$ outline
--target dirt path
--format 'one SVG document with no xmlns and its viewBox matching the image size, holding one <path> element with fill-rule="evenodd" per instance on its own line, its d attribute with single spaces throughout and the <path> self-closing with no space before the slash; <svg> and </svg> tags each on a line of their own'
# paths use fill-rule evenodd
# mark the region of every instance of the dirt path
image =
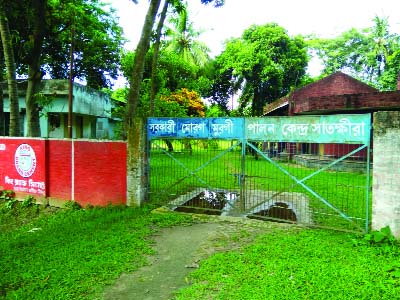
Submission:
<svg viewBox="0 0 400 300">
<path fill-rule="evenodd" d="M 241 247 L 253 239 L 258 235 L 274 228 L 288 226 L 283 224 L 270 223 L 253 220 L 247 220 L 240 218 L 210 218 L 208 221 L 187 226 L 180 226 L 161 230 L 154 237 L 156 255 L 149 257 L 150 265 L 144 267 L 131 274 L 124 274 L 117 280 L 116 284 L 105 291 L 104 300 L 168 300 L 173 298 L 173 293 L 179 289 L 189 284 L 186 279 L 190 272 L 198 267 L 199 262 L 217 251 L 224 251 Z"/>
</svg>

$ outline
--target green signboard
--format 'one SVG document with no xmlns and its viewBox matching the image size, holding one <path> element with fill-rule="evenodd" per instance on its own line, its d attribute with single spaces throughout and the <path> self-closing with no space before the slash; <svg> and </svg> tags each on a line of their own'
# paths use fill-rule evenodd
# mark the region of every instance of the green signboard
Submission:
<svg viewBox="0 0 400 300">
<path fill-rule="evenodd" d="M 342 114 L 339 115 L 303 116 L 280 117 L 238 118 L 149 118 L 147 125 L 148 139 L 165 138 L 186 138 L 209 139 L 243 139 L 259 141 L 294 142 L 317 143 L 347 143 L 368 144 L 370 139 L 371 121 L 371 114 Z"/>
<path fill-rule="evenodd" d="M 356 115 L 332 115 L 310 116 L 280 117 L 256 118 L 245 118 L 245 130 L 246 138 L 252 140 L 292 142 L 307 142 L 330 143 L 355 143 L 368 144 L 370 137 L 371 118 L 370 114 L 360 114 Z"/>
</svg>

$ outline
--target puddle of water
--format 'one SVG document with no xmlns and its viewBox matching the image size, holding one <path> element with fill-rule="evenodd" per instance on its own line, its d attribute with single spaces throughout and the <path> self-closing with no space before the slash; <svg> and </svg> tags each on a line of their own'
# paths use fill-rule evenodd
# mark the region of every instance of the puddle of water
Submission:
<svg viewBox="0 0 400 300">
<path fill-rule="evenodd" d="M 293 210 L 285 203 L 283 202 L 276 202 L 267 209 L 263 210 L 260 211 L 251 215 L 248 215 L 248 218 L 259 219 L 272 218 L 280 221 L 281 219 L 284 223 L 286 221 L 295 223 L 296 221 L 297 223 L 297 217 Z"/>
<path fill-rule="evenodd" d="M 195 213 L 213 215 L 221 215 L 224 209 L 229 203 L 233 203 L 237 197 L 237 193 L 232 192 L 218 191 L 212 191 L 206 190 L 201 192 L 191 199 L 178 206 L 175 210 L 176 211 L 180 212 Z"/>
<path fill-rule="evenodd" d="M 239 192 L 226 191 L 222 190 L 213 191 L 209 190 L 198 190 L 190 193 L 181 198 L 172 202 L 174 211 L 188 213 L 215 215 L 222 216 L 220 215 L 239 216 L 266 221 L 271 221 L 289 223 L 296 223 L 301 220 L 302 220 L 301 215 L 297 216 L 297 212 L 292 203 L 291 204 L 284 201 L 275 201 L 271 206 L 263 205 L 249 213 L 241 213 L 237 211 L 238 204 L 236 202 L 239 198 Z"/>
</svg>

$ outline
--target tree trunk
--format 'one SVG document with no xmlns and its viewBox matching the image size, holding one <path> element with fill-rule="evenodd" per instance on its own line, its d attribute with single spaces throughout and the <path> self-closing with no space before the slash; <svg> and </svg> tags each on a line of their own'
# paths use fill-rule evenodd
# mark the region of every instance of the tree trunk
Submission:
<svg viewBox="0 0 400 300">
<path fill-rule="evenodd" d="M 166 146 L 167 144 L 168 152 L 171 152 L 171 154 L 174 150 L 172 142 L 169 140 L 165 140 Z"/>
<path fill-rule="evenodd" d="M 160 4 L 161 0 L 151 0 L 149 7 L 142 30 L 141 37 L 137 46 L 135 53 L 134 63 L 132 77 L 132 82 L 130 83 L 130 87 L 128 97 L 126 114 L 125 119 L 125 134 L 128 130 L 128 129 L 133 127 L 134 123 L 134 119 L 136 111 L 140 96 L 140 88 L 143 77 L 143 74 L 145 62 L 145 56 L 148 50 L 151 36 L 151 33 Z"/>
<path fill-rule="evenodd" d="M 20 136 L 20 129 L 19 106 L 19 102 L 17 89 L 16 72 L 16 68 L 13 50 L 9 27 L 8 23 L 7 18 L 4 13 L 4 9 L 0 6 L 0 31 L 3 47 L 4 58 L 7 71 L 8 91 L 9 98 L 10 102 L 10 136 Z"/>
<path fill-rule="evenodd" d="M 158 81 L 156 75 L 158 64 L 159 51 L 161 38 L 162 30 L 166 16 L 169 4 L 170 4 L 170 0 L 165 0 L 164 6 L 160 16 L 160 19 L 157 27 L 156 34 L 156 40 L 154 44 L 154 51 L 152 63 L 151 81 L 150 100 L 150 116 L 154 116 L 155 108 L 155 99 L 157 92 L 158 85 Z"/>
<path fill-rule="evenodd" d="M 0 72 L 0 136 L 5 136 L 5 121 L 4 108 L 3 93 L 2 84 L 1 84 L 3 79 L 2 74 L 2 72 Z M 0 70 L 2 70 L 3 69 L 0 62 Z"/>
<path fill-rule="evenodd" d="M 37 137 L 41 137 L 40 122 L 40 110 L 36 98 L 37 93 L 40 91 L 40 85 L 42 77 L 41 66 L 41 62 L 42 46 L 44 37 L 45 19 L 47 0 L 33 0 L 33 20 L 34 24 L 32 37 L 33 39 L 33 45 L 30 54 L 30 58 L 28 68 L 28 84 L 26 94 L 26 105 L 27 123 L 28 127 L 27 136 Z"/>
<path fill-rule="evenodd" d="M 3 92 L 3 88 L 2 84 L 3 80 L 3 74 L 2 70 L 4 69 L 2 50 L 3 51 L 1 43 L 0 44 L 0 136 L 5 136 L 5 120 L 4 109 Z"/>
</svg>

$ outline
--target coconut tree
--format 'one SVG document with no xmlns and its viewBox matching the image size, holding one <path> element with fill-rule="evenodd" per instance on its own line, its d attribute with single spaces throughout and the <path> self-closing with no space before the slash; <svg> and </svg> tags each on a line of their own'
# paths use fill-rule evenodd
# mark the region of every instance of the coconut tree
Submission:
<svg viewBox="0 0 400 300">
<path fill-rule="evenodd" d="M 171 26 L 166 30 L 167 40 L 166 51 L 170 51 L 179 54 L 186 63 L 202 67 L 210 60 L 209 53 L 210 49 L 205 44 L 198 40 L 198 39 L 202 32 L 195 29 L 192 22 L 190 21 L 187 8 L 187 4 L 185 4 L 183 9 L 174 16 L 169 19 L 168 22 Z"/>
</svg>

